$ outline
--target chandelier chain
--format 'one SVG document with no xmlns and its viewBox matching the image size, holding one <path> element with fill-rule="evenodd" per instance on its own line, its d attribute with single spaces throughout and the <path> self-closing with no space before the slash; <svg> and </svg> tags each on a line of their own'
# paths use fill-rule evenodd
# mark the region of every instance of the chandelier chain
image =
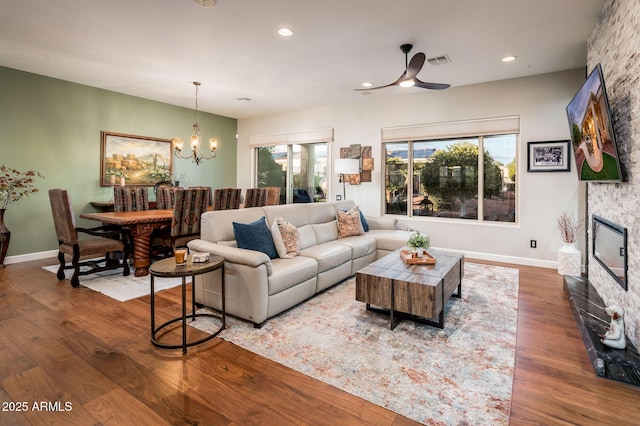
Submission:
<svg viewBox="0 0 640 426">
<path fill-rule="evenodd" d="M 198 103 L 198 90 L 200 83 L 198 82 L 194 82 L 195 88 L 196 88 L 195 99 L 195 103 L 194 120 L 196 125 L 197 125 L 197 121 Z"/>
</svg>

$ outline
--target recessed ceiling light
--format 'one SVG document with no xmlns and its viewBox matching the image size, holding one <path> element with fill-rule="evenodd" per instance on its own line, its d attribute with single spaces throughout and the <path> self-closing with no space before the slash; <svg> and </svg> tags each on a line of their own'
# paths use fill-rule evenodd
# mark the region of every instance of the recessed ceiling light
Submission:
<svg viewBox="0 0 640 426">
<path fill-rule="evenodd" d="M 373 85 L 373 83 L 371 82 L 366 82 L 362 83 L 362 86 L 365 87 L 372 87 Z"/>
<path fill-rule="evenodd" d="M 502 58 L 502 61 L 505 62 L 511 62 L 516 60 L 517 58 L 516 56 L 510 55 Z"/>
<path fill-rule="evenodd" d="M 278 30 L 278 34 L 284 37 L 289 37 L 293 35 L 294 34 L 292 30 L 288 28 L 284 27 Z"/>
</svg>

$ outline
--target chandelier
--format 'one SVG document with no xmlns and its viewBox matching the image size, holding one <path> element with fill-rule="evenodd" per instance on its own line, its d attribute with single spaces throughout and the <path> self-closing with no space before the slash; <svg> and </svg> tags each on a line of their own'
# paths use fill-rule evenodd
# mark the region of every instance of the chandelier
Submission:
<svg viewBox="0 0 640 426">
<path fill-rule="evenodd" d="M 182 138 L 173 138 L 172 141 L 174 148 L 174 153 L 176 157 L 183 159 L 190 159 L 198 165 L 199 165 L 202 160 L 209 160 L 216 157 L 217 143 L 218 142 L 216 138 L 209 138 L 209 144 L 210 154 L 208 155 L 203 154 L 200 148 L 201 132 L 197 121 L 198 103 L 198 87 L 202 84 L 199 82 L 192 82 L 196 89 L 195 96 L 195 121 L 193 125 L 193 131 L 191 137 L 190 147 L 191 153 L 188 155 L 183 155 L 184 142 Z"/>
</svg>

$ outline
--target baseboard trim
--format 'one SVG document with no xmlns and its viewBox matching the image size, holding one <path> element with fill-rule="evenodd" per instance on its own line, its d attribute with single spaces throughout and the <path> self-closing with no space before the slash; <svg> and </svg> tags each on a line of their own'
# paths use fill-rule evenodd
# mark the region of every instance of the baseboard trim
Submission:
<svg viewBox="0 0 640 426">
<path fill-rule="evenodd" d="M 20 255 L 8 256 L 5 258 L 4 265 L 19 263 L 36 260 L 51 258 L 57 258 L 58 250 L 52 250 L 48 251 L 38 252 Z"/>
<path fill-rule="evenodd" d="M 487 253 L 468 251 L 462 251 L 468 259 L 474 259 L 498 262 L 509 263 L 528 266 L 540 267 L 552 269 L 557 269 L 558 265 L 558 261 L 551 261 L 529 258 L 518 257 Z M 459 251 L 461 250 L 447 249 L 442 249 L 440 250 Z"/>
<path fill-rule="evenodd" d="M 466 257 L 471 259 L 475 259 L 515 264 L 529 266 L 540 267 L 552 269 L 557 269 L 558 265 L 558 261 L 550 261 L 535 259 L 486 253 L 467 251 L 463 251 Z M 57 258 L 58 250 L 49 250 L 51 251 L 46 251 L 6 257 L 4 263 L 7 264 L 18 263 L 49 258 Z M 452 249 L 438 248 L 447 251 L 457 251 Z"/>
</svg>

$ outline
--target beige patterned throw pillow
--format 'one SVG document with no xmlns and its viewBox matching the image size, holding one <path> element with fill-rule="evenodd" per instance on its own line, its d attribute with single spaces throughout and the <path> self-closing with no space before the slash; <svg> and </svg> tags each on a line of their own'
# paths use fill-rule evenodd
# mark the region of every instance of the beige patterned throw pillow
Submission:
<svg viewBox="0 0 640 426">
<path fill-rule="evenodd" d="M 275 221 L 274 225 L 276 225 L 280 234 L 282 245 L 276 243 L 276 248 L 281 258 L 292 258 L 300 253 L 300 238 L 298 230 L 296 226 L 290 223 L 280 216 Z"/>
<path fill-rule="evenodd" d="M 344 238 L 350 236 L 355 236 L 364 234 L 364 230 L 361 221 L 359 208 L 356 206 L 346 212 L 340 210 L 336 210 L 339 238 Z"/>
</svg>

